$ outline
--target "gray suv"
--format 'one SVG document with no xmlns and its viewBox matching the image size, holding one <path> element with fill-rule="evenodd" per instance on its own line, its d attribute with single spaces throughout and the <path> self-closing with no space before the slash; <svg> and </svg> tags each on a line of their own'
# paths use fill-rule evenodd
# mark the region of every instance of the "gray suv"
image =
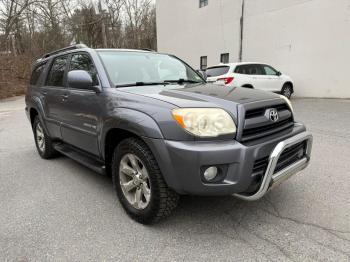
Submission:
<svg viewBox="0 0 350 262">
<path fill-rule="evenodd" d="M 233 195 L 241 199 L 250 201 L 260 199 L 273 187 L 306 167 L 309 163 L 312 143 L 312 136 L 302 124 L 295 122 L 292 107 L 288 99 L 275 94 L 250 89 L 218 86 L 207 83 L 201 75 L 175 56 L 144 50 L 92 49 L 81 44 L 47 54 L 35 63 L 26 97 L 26 112 L 32 126 L 37 150 L 42 158 L 49 159 L 61 153 L 102 174 L 110 174 L 118 197 L 124 209 L 136 221 L 146 224 L 153 223 L 170 214 L 177 204 L 180 195 L 190 194 L 208 196 Z"/>
</svg>

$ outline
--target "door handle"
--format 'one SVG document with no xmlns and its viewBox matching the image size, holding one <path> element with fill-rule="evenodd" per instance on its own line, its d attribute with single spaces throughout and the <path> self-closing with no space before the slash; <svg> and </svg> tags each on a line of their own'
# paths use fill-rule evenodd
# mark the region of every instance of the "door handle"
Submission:
<svg viewBox="0 0 350 262">
<path fill-rule="evenodd" d="M 62 100 L 63 101 L 64 101 L 68 99 L 68 94 L 63 94 L 62 96 L 61 94 Z"/>
<path fill-rule="evenodd" d="M 46 97 L 47 93 L 46 91 L 42 91 L 41 93 L 44 97 L 45 95 Z"/>
</svg>

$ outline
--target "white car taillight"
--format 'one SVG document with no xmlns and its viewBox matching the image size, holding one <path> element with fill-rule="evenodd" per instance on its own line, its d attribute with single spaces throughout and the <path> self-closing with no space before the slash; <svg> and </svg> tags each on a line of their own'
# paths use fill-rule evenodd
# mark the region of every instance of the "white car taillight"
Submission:
<svg viewBox="0 0 350 262">
<path fill-rule="evenodd" d="M 224 78 L 219 78 L 217 81 L 217 82 L 222 81 L 223 81 L 225 85 L 227 85 L 233 82 L 234 78 L 235 77 L 226 77 Z"/>
</svg>

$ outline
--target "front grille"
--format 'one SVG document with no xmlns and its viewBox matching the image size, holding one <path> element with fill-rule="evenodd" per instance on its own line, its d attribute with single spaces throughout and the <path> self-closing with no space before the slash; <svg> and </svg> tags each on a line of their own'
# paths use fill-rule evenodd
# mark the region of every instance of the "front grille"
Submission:
<svg viewBox="0 0 350 262">
<path fill-rule="evenodd" d="M 289 129 L 294 126 L 294 121 L 292 113 L 287 104 L 277 104 L 272 106 L 250 109 L 245 112 L 245 116 L 244 125 L 240 141 L 243 142 L 247 142 L 269 136 Z M 279 119 L 277 122 L 272 122 L 265 114 L 266 110 L 270 109 L 273 108 L 278 111 Z"/>
<path fill-rule="evenodd" d="M 246 111 L 245 115 L 245 119 L 250 119 L 256 117 L 258 117 L 264 115 L 265 111 L 269 108 L 272 108 L 270 107 L 264 107 L 260 108 L 253 109 Z M 289 111 L 290 110 L 287 104 L 278 104 L 280 105 L 271 106 L 274 108 L 278 110 L 278 111 L 287 110 Z"/>
<path fill-rule="evenodd" d="M 288 148 L 284 150 L 280 156 L 275 168 L 275 173 L 276 173 L 287 167 L 292 164 L 305 157 L 307 144 L 305 140 Z M 261 158 L 255 161 L 254 164 L 252 174 L 265 174 L 268 165 L 269 159 L 268 155 L 267 157 Z"/>
</svg>

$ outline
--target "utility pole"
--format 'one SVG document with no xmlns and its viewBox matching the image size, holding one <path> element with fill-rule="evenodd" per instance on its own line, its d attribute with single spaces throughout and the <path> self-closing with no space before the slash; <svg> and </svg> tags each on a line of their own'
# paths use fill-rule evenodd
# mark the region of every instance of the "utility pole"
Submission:
<svg viewBox="0 0 350 262">
<path fill-rule="evenodd" d="M 95 9 L 96 14 L 98 14 L 100 15 L 101 25 L 102 45 L 103 48 L 107 48 L 107 42 L 106 23 L 106 18 L 108 13 L 108 9 L 107 5 L 102 1 L 104 0 L 93 1 L 91 0 L 91 2 Z"/>
<path fill-rule="evenodd" d="M 105 19 L 105 15 L 102 11 L 101 16 L 101 26 L 102 38 L 102 42 L 103 48 L 107 48 L 107 39 L 106 30 Z"/>
<path fill-rule="evenodd" d="M 245 0 L 241 0 L 241 10 L 240 27 L 240 41 L 239 58 L 239 62 L 242 62 L 243 56 L 243 45 L 244 29 L 244 18 Z"/>
<path fill-rule="evenodd" d="M 107 42 L 106 27 L 106 23 L 105 25 L 106 20 L 105 17 L 106 19 L 106 14 L 105 10 L 104 10 L 102 5 L 101 0 L 99 2 L 99 7 L 101 15 L 101 28 L 102 38 L 102 42 L 103 48 L 107 48 Z"/>
</svg>

